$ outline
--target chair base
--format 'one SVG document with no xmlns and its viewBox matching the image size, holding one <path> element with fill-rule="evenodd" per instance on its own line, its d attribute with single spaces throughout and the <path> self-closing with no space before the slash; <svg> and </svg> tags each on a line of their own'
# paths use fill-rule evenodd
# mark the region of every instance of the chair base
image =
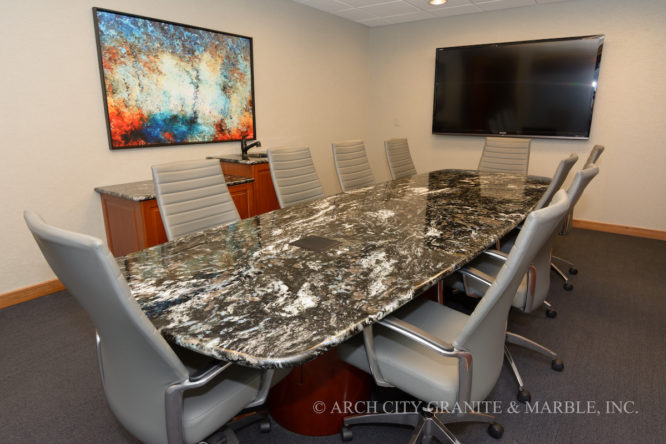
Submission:
<svg viewBox="0 0 666 444">
<path fill-rule="evenodd" d="M 511 332 L 506 332 L 506 343 L 520 346 L 549 357 L 551 360 L 551 368 L 556 371 L 560 372 L 564 369 L 564 365 L 562 361 L 555 352 L 529 339 Z M 516 364 L 507 346 L 505 346 L 504 354 L 506 359 L 510 366 L 513 374 L 518 384 L 519 388 L 517 397 L 519 401 L 524 403 L 531 401 L 531 395 L 529 391 L 525 389 L 525 386 Z"/>
<path fill-rule="evenodd" d="M 569 277 L 568 279 L 567 275 L 552 261 L 557 260 L 566 264 L 569 265 L 569 273 L 573 275 L 577 274 L 578 270 L 573 267 L 573 263 L 561 258 L 556 256 L 552 256 L 550 265 L 552 270 L 564 281 L 563 288 L 568 291 L 573 290 L 573 286 L 569 281 Z"/>
<path fill-rule="evenodd" d="M 230 422 L 203 441 L 201 443 L 210 444 L 240 444 L 235 432 L 247 426 L 256 422 L 260 422 L 259 427 L 261 433 L 268 433 L 271 429 L 271 424 L 267 414 L 264 412 L 259 411 L 237 416 Z"/>
<path fill-rule="evenodd" d="M 341 437 L 343 441 L 350 441 L 354 438 L 349 426 L 363 424 L 387 424 L 411 426 L 414 430 L 409 442 L 411 444 L 415 444 L 423 442 L 430 442 L 433 437 L 443 443 L 448 442 L 459 444 L 460 442 L 446 426 L 446 424 L 464 422 L 480 422 L 489 424 L 488 433 L 498 440 L 503 434 L 503 429 L 501 425 L 494 422 L 494 416 L 478 412 L 455 413 L 441 412 L 433 412 L 422 409 L 415 412 L 381 413 L 353 416 L 348 417 L 344 419 L 344 425 L 341 431 Z"/>
<path fill-rule="evenodd" d="M 551 303 L 545 300 L 544 301 L 543 303 L 546 308 L 546 316 L 549 318 L 555 318 L 557 315 L 557 310 L 553 307 Z"/>
</svg>

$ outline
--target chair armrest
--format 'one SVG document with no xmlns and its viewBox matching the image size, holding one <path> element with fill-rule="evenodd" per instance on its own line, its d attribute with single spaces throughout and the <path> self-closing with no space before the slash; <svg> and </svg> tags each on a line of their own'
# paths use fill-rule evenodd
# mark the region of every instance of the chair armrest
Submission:
<svg viewBox="0 0 666 444">
<path fill-rule="evenodd" d="M 377 322 L 381 325 L 418 343 L 444 356 L 458 358 L 459 379 L 458 396 L 457 401 L 462 402 L 469 401 L 471 396 L 472 370 L 472 356 L 469 352 L 457 349 L 451 344 L 439 338 L 416 326 L 391 315 Z"/>
<path fill-rule="evenodd" d="M 198 370 L 193 374 L 191 374 L 189 378 L 189 382 L 186 382 L 186 386 L 185 390 L 192 388 L 199 387 L 206 384 L 208 382 L 230 366 L 231 366 L 231 363 L 223 363 L 219 361 L 213 361 L 207 366 L 203 368 Z"/>
<path fill-rule="evenodd" d="M 491 286 L 495 279 L 495 278 L 487 274 L 476 268 L 467 266 L 457 271 L 464 276 L 480 283 L 487 287 Z M 509 255 L 501 251 L 493 249 L 488 249 L 490 250 L 485 250 L 482 254 L 486 255 L 505 263 Z M 462 283 L 466 286 L 465 282 Z M 468 294 L 466 287 L 465 290 Z"/>
<path fill-rule="evenodd" d="M 453 345 L 439 338 L 416 326 L 394 316 L 389 315 L 377 323 L 405 336 L 431 349 L 436 352 L 446 356 L 452 356 L 456 351 Z"/>
<path fill-rule="evenodd" d="M 275 373 L 275 369 L 267 369 L 262 372 L 260 386 L 257 395 L 253 401 L 244 408 L 252 408 L 262 404 L 265 402 L 271 387 L 272 380 Z"/>
<path fill-rule="evenodd" d="M 387 381 L 386 381 L 381 372 L 376 356 L 374 345 L 373 326 L 370 325 L 364 328 L 363 333 L 364 346 L 366 353 L 366 357 L 367 357 L 371 375 L 372 375 L 376 385 L 383 387 L 395 387 Z"/>
<path fill-rule="evenodd" d="M 465 267 L 457 271 L 467 278 L 468 277 L 485 285 L 488 287 L 490 287 L 494 281 L 493 277 L 473 267 Z"/>
<path fill-rule="evenodd" d="M 229 362 L 225 363 L 217 361 L 206 367 L 202 370 L 191 376 L 186 380 L 174 383 L 168 386 L 165 392 L 165 411 L 167 431 L 167 439 L 169 444 L 184 442 L 182 419 L 183 415 L 183 392 L 187 390 L 204 386 L 233 364 Z"/>
<path fill-rule="evenodd" d="M 508 259 L 508 254 L 499 250 L 493 249 L 488 249 L 490 250 L 485 250 L 482 254 L 486 255 L 504 262 Z"/>
</svg>

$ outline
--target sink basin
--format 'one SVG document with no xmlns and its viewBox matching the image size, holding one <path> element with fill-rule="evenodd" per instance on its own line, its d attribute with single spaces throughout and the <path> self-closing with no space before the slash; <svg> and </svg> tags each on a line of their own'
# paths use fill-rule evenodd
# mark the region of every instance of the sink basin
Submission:
<svg viewBox="0 0 666 444">
<path fill-rule="evenodd" d="M 265 153 L 248 153 L 248 157 L 251 158 L 267 158 L 267 154 Z"/>
</svg>

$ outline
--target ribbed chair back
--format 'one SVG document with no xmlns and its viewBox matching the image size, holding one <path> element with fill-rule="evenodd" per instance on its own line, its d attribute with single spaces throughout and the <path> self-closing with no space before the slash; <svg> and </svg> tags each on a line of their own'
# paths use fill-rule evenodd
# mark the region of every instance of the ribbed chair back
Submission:
<svg viewBox="0 0 666 444">
<path fill-rule="evenodd" d="M 169 240 L 188 234 L 214 227 L 233 223 L 239 221 L 240 217 L 235 205 L 229 193 L 219 161 L 214 159 L 181 161 L 152 166 L 152 172 L 158 206 L 166 233 Z"/>
<path fill-rule="evenodd" d="M 412 176 L 417 174 L 410 153 L 407 138 L 392 138 L 384 142 L 388 164 L 391 175 L 394 180 L 399 178 Z"/>
<path fill-rule="evenodd" d="M 334 161 L 341 188 L 343 192 L 370 186 L 375 184 L 375 179 L 369 164 L 363 140 L 349 140 L 332 143 Z"/>
<path fill-rule="evenodd" d="M 518 138 L 501 138 L 487 137 L 478 167 L 478 171 L 491 172 L 498 172 L 527 174 L 529 163 L 531 139 Z"/>
<path fill-rule="evenodd" d="M 325 195 L 314 165 L 309 147 L 305 146 L 298 146 L 294 147 L 287 147 L 267 149 L 271 175 L 280 206 L 282 208 L 310 201 L 324 197 Z"/>
</svg>

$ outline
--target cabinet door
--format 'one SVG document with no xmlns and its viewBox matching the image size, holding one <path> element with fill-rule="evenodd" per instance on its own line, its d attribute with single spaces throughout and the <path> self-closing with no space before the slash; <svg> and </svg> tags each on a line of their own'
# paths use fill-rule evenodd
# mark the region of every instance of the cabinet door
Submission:
<svg viewBox="0 0 666 444">
<path fill-rule="evenodd" d="M 254 214 L 253 188 L 251 183 L 246 183 L 244 184 L 229 186 L 228 189 L 241 218 L 244 219 L 253 216 Z"/>
<path fill-rule="evenodd" d="M 265 164 L 254 165 L 254 190 L 255 194 L 254 198 L 255 204 L 255 210 L 256 214 L 262 214 L 279 208 L 279 204 L 273 185 L 272 178 L 270 172 L 270 168 L 268 163 L 263 163 Z"/>
</svg>

